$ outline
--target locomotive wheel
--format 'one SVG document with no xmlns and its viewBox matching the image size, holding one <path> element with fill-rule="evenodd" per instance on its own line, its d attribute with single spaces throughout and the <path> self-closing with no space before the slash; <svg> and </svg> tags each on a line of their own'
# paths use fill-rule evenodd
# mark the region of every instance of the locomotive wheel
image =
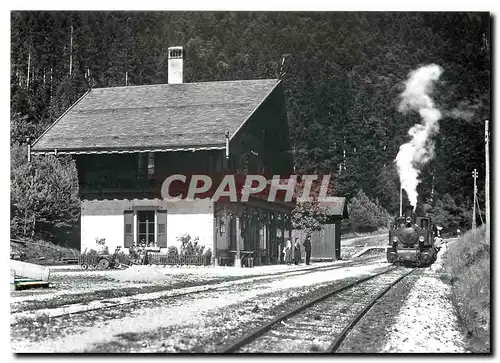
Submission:
<svg viewBox="0 0 500 363">
<path fill-rule="evenodd" d="M 110 262 L 105 258 L 101 258 L 98 263 L 98 267 L 99 269 L 103 269 L 103 270 L 108 268 L 110 264 Z"/>
<path fill-rule="evenodd" d="M 397 256 L 395 252 L 393 251 L 388 250 L 387 255 L 387 260 L 389 263 L 393 263 L 393 264 L 397 262 Z"/>
<path fill-rule="evenodd" d="M 430 266 L 435 260 L 434 256 L 427 252 L 423 252 L 420 256 L 420 261 L 422 266 Z"/>
<path fill-rule="evenodd" d="M 89 266 L 86 264 L 82 264 L 81 267 L 83 270 L 87 270 Z"/>
</svg>

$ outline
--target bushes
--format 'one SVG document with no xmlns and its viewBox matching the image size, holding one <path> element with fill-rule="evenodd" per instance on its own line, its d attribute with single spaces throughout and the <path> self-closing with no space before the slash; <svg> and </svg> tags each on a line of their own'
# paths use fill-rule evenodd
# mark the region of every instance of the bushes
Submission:
<svg viewBox="0 0 500 363">
<path fill-rule="evenodd" d="M 199 245 L 199 239 L 200 238 L 196 237 L 192 240 L 190 235 L 186 233 L 176 238 L 181 242 L 180 253 L 178 252 L 176 247 L 174 246 L 169 247 L 167 254 L 175 256 L 175 254 L 182 258 L 194 258 L 195 260 L 198 258 L 203 257 L 203 265 L 209 265 L 211 262 L 212 252 L 210 248 L 206 249 L 204 245 Z"/>
<path fill-rule="evenodd" d="M 353 232 L 372 232 L 381 227 L 386 227 L 389 222 L 389 216 L 386 210 L 379 204 L 378 200 L 372 201 L 368 197 L 362 190 L 359 190 L 356 196 L 352 197 L 348 206 L 349 216 L 349 220 L 344 223 L 344 231 L 347 232 L 346 230 Z"/>
<path fill-rule="evenodd" d="M 460 318 L 469 332 L 477 341 L 482 342 L 480 346 L 472 347 L 473 352 L 482 352 L 489 351 L 490 341 L 490 246 L 485 239 L 485 227 L 467 233 L 460 239 L 450 244 L 446 255 L 445 264 L 446 270 L 451 275 L 452 291 L 452 299 L 458 311 Z"/>
<path fill-rule="evenodd" d="M 178 257 L 179 255 L 179 254 L 178 250 L 176 246 L 169 246 L 167 250 L 167 256 L 172 257 Z"/>
<path fill-rule="evenodd" d="M 180 255 L 191 256 L 199 256 L 203 255 L 204 246 L 198 244 L 199 242 L 199 238 L 195 236 L 194 240 L 192 240 L 190 235 L 186 233 L 177 237 L 177 240 L 181 242 L 180 251 Z"/>
</svg>

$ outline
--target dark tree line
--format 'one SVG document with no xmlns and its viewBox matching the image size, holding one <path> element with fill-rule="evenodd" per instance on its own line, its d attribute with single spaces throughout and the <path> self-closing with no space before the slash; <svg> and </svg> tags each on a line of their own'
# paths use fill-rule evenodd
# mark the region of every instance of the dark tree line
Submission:
<svg viewBox="0 0 500 363">
<path fill-rule="evenodd" d="M 488 13 L 293 12 L 11 12 L 11 128 L 12 144 L 25 143 L 27 137 L 35 138 L 87 90 L 90 76 L 96 87 L 124 86 L 126 77 L 129 85 L 167 83 L 167 47 L 175 45 L 185 46 L 185 82 L 267 78 L 279 76 L 281 57 L 286 54 L 284 83 L 286 91 L 288 116 L 296 168 L 299 173 L 334 174 L 336 194 L 352 198 L 361 190 L 392 214 L 399 211 L 399 181 L 393 163 L 400 145 L 408 140 L 407 130 L 420 119 L 417 114 L 403 115 L 396 110 L 409 71 L 433 62 L 445 69 L 433 95 L 438 107 L 445 112 L 436 141 L 436 158 L 424 168 L 419 188 L 421 205 L 431 207 L 447 193 L 459 208 L 472 209 L 472 184 L 471 172 L 474 167 L 484 176 L 484 120 L 490 118 L 490 18 Z M 484 178 L 478 181 L 480 201 L 484 205 Z"/>
</svg>

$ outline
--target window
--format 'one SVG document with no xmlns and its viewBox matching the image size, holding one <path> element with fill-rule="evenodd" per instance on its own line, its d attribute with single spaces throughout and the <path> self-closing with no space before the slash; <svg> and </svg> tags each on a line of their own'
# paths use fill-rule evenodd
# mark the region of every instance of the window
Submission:
<svg viewBox="0 0 500 363">
<path fill-rule="evenodd" d="M 138 238 L 137 240 L 139 244 L 146 244 L 146 246 L 155 246 L 155 211 L 137 211 L 137 219 L 138 229 L 137 227 L 138 234 Z"/>
<path fill-rule="evenodd" d="M 143 179 L 145 175 L 146 169 L 146 154 L 144 153 L 138 153 L 138 160 L 137 179 Z"/>
<path fill-rule="evenodd" d="M 153 152 L 149 152 L 148 155 L 148 159 L 147 170 L 148 178 L 150 178 L 150 179 L 154 177 L 155 167 L 155 156 Z"/>
<path fill-rule="evenodd" d="M 144 178 L 152 179 L 154 178 L 155 168 L 155 155 L 152 151 L 147 153 L 138 153 L 137 175 L 137 179 L 146 179 Z"/>
</svg>

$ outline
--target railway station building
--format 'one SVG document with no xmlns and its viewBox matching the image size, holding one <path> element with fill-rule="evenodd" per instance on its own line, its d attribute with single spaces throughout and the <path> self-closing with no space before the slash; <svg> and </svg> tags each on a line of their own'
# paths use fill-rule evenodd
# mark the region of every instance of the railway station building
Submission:
<svg viewBox="0 0 500 363">
<path fill-rule="evenodd" d="M 191 175 L 195 174 L 222 175 L 230 174 L 289 175 L 293 173 L 293 167 L 283 86 L 280 80 L 272 79 L 183 83 L 183 47 L 170 47 L 169 52 L 168 84 L 161 84 L 90 89 L 47 129 L 31 146 L 31 155 L 72 155 L 77 165 L 81 203 L 81 251 L 96 249 L 96 240 L 104 237 L 111 252 L 118 246 L 126 248 L 144 242 L 152 251 L 166 253 L 169 246 L 180 247 L 179 237 L 186 234 L 199 239 L 199 244 L 212 249 L 213 263 L 239 266 L 251 254 L 255 263 L 276 263 L 279 258 L 278 242 L 291 235 L 291 213 L 294 205 L 279 200 L 268 202 L 258 197 L 250 197 L 249 202 L 212 201 L 208 199 L 171 201 L 162 198 L 161 185 L 168 176 L 176 174 Z"/>
</svg>

